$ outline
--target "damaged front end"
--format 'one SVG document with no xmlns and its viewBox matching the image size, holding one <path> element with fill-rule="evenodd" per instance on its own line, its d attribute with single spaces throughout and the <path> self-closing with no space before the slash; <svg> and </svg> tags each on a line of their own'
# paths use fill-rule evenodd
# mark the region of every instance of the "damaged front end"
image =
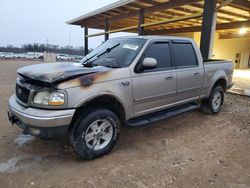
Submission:
<svg viewBox="0 0 250 188">
<path fill-rule="evenodd" d="M 53 85 L 82 76 L 97 73 L 110 71 L 110 68 L 100 66 L 94 67 L 85 67 L 81 64 L 79 63 L 50 63 L 48 64 L 41 64 L 28 66 L 21 68 L 17 71 L 17 73 L 27 80 L 31 81 L 35 81 L 40 84 L 47 85 L 45 86 Z"/>
<path fill-rule="evenodd" d="M 55 85 L 44 82 L 39 81 L 30 79 L 26 79 L 26 78 L 21 76 L 17 78 L 16 87 L 15 89 L 16 99 L 18 103 L 25 107 L 27 107 L 48 108 L 48 109 L 52 108 L 59 109 L 57 108 L 63 109 L 67 107 L 67 95 L 66 91 L 58 89 L 57 89 Z"/>
<path fill-rule="evenodd" d="M 46 138 L 52 138 L 66 135 L 76 109 L 68 106 L 68 96 L 67 89 L 77 86 L 88 87 L 94 83 L 98 77 L 100 75 L 109 71 L 109 68 L 102 67 L 86 68 L 80 64 L 64 63 L 52 63 L 48 64 L 43 64 L 33 65 L 21 68 L 17 72 L 19 75 L 16 82 L 15 93 L 9 100 L 9 104 L 8 117 L 11 123 L 12 124 L 16 124 L 26 132 L 35 136 Z"/>
<path fill-rule="evenodd" d="M 16 89 L 16 100 L 22 105 L 27 107 L 28 106 L 50 109 L 63 109 L 67 108 L 67 98 L 68 100 L 67 92 L 64 90 L 67 88 L 79 86 L 88 87 L 93 84 L 96 79 L 101 75 L 108 72 L 111 69 L 104 67 L 100 67 L 87 68 L 78 63 L 51 63 L 49 64 L 43 64 L 33 65 L 21 68 L 16 72 L 21 76 L 17 78 Z M 59 87 L 59 83 L 63 85 L 63 89 Z"/>
</svg>

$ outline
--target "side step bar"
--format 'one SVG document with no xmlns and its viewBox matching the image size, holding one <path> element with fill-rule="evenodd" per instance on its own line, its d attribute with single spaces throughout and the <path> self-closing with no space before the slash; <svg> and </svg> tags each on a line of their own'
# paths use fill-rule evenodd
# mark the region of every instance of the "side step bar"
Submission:
<svg viewBox="0 0 250 188">
<path fill-rule="evenodd" d="M 187 104 L 172 108 L 158 112 L 154 113 L 144 116 L 140 117 L 130 120 L 126 123 L 126 126 L 131 127 L 138 127 L 142 126 L 155 122 L 166 119 L 171 117 L 176 116 L 183 113 L 194 110 L 200 108 L 200 105 L 195 102 L 196 103 Z"/>
</svg>

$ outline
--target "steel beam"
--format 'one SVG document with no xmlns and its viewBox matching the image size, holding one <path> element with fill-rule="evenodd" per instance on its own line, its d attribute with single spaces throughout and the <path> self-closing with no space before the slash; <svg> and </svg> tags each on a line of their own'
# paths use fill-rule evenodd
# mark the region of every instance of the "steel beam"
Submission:
<svg viewBox="0 0 250 188">
<path fill-rule="evenodd" d="M 105 38 L 104 36 L 105 40 L 105 41 L 109 40 L 109 32 L 108 34 L 109 28 L 109 21 L 107 18 L 105 21 Z"/>
<path fill-rule="evenodd" d="M 231 6 L 232 5 L 238 8 L 243 10 L 248 11 L 250 10 L 250 1 L 248 0 L 236 0 L 232 1 L 229 5 Z"/>
<path fill-rule="evenodd" d="M 163 24 L 176 22 L 181 21 L 197 18 L 202 16 L 202 14 L 201 13 L 197 13 L 195 14 L 187 15 L 178 17 L 170 18 L 172 19 L 167 19 L 159 21 L 157 21 L 141 24 L 141 27 L 147 27 L 157 25 Z M 138 25 L 132 25 L 134 26 L 130 26 L 118 29 L 110 30 L 107 32 L 102 32 L 89 35 L 86 37 L 91 37 L 103 35 L 106 33 L 114 33 L 123 31 L 127 31 L 132 30 L 138 28 Z"/>
<path fill-rule="evenodd" d="M 234 0 L 226 0 L 224 1 L 217 6 L 216 8 L 217 12 L 218 10 L 232 2 Z"/>
<path fill-rule="evenodd" d="M 250 34 L 238 35 L 240 34 L 235 33 L 233 34 L 219 34 L 219 39 L 227 39 L 242 38 L 250 38 Z"/>
<path fill-rule="evenodd" d="M 203 17 L 201 33 L 201 37 L 200 48 L 203 58 L 204 59 L 208 59 L 212 57 L 212 51 L 214 39 L 214 35 L 216 26 L 216 20 L 217 14 L 215 10 L 216 10 L 216 6 L 217 0 L 205 0 L 203 13 Z"/>
<path fill-rule="evenodd" d="M 172 18 L 159 21 L 150 22 L 148 23 L 142 24 L 142 26 L 147 27 L 151 26 L 164 24 L 169 23 L 177 22 L 179 21 L 183 21 L 187 20 L 201 17 L 203 15 L 200 13 L 196 13 L 194 14 L 186 15 L 178 17 L 176 17 Z"/>
<path fill-rule="evenodd" d="M 200 32 L 202 28 L 201 26 L 193 26 L 191 27 L 186 27 L 182 28 L 170 29 L 155 31 L 145 31 L 145 34 L 148 35 L 155 35 L 170 34 L 179 33 L 196 32 Z M 216 30 L 221 30 L 232 29 L 244 27 L 250 27 L 250 20 L 246 20 L 248 21 L 242 21 L 227 23 L 221 23 L 216 25 Z"/>
<path fill-rule="evenodd" d="M 85 26 L 84 29 L 84 55 L 86 56 L 88 53 L 88 27 Z"/>
<path fill-rule="evenodd" d="M 144 9 L 140 8 L 142 9 L 139 9 L 138 25 L 138 35 L 141 36 L 139 35 L 144 35 L 144 26 L 141 25 L 144 24 L 144 17 L 145 19 L 144 14 Z"/>
</svg>

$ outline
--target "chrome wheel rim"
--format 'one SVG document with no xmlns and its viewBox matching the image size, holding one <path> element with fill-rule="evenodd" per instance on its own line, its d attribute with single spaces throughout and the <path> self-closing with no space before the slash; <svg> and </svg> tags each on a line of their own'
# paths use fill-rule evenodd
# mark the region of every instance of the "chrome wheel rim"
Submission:
<svg viewBox="0 0 250 188">
<path fill-rule="evenodd" d="M 212 101 L 212 105 L 214 110 L 218 110 L 218 109 L 221 105 L 222 100 L 222 96 L 220 92 L 218 91 L 216 91 L 213 97 Z"/>
<path fill-rule="evenodd" d="M 113 129 L 112 125 L 108 120 L 104 119 L 99 119 L 95 121 L 90 125 L 85 133 L 85 142 L 88 148 L 94 150 L 100 150 L 106 147 L 110 142 L 112 138 L 113 134 Z"/>
</svg>

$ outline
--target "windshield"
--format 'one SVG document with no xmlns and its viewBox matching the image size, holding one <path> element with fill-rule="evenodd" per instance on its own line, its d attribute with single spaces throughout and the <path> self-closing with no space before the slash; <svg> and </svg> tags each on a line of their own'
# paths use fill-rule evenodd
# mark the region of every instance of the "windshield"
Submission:
<svg viewBox="0 0 250 188">
<path fill-rule="evenodd" d="M 126 38 L 114 38 L 116 39 L 111 39 L 105 42 L 90 53 L 81 60 L 81 61 L 84 65 L 93 66 L 105 66 L 115 68 L 126 67 L 130 65 L 134 59 L 145 43 L 146 39 Z"/>
</svg>

